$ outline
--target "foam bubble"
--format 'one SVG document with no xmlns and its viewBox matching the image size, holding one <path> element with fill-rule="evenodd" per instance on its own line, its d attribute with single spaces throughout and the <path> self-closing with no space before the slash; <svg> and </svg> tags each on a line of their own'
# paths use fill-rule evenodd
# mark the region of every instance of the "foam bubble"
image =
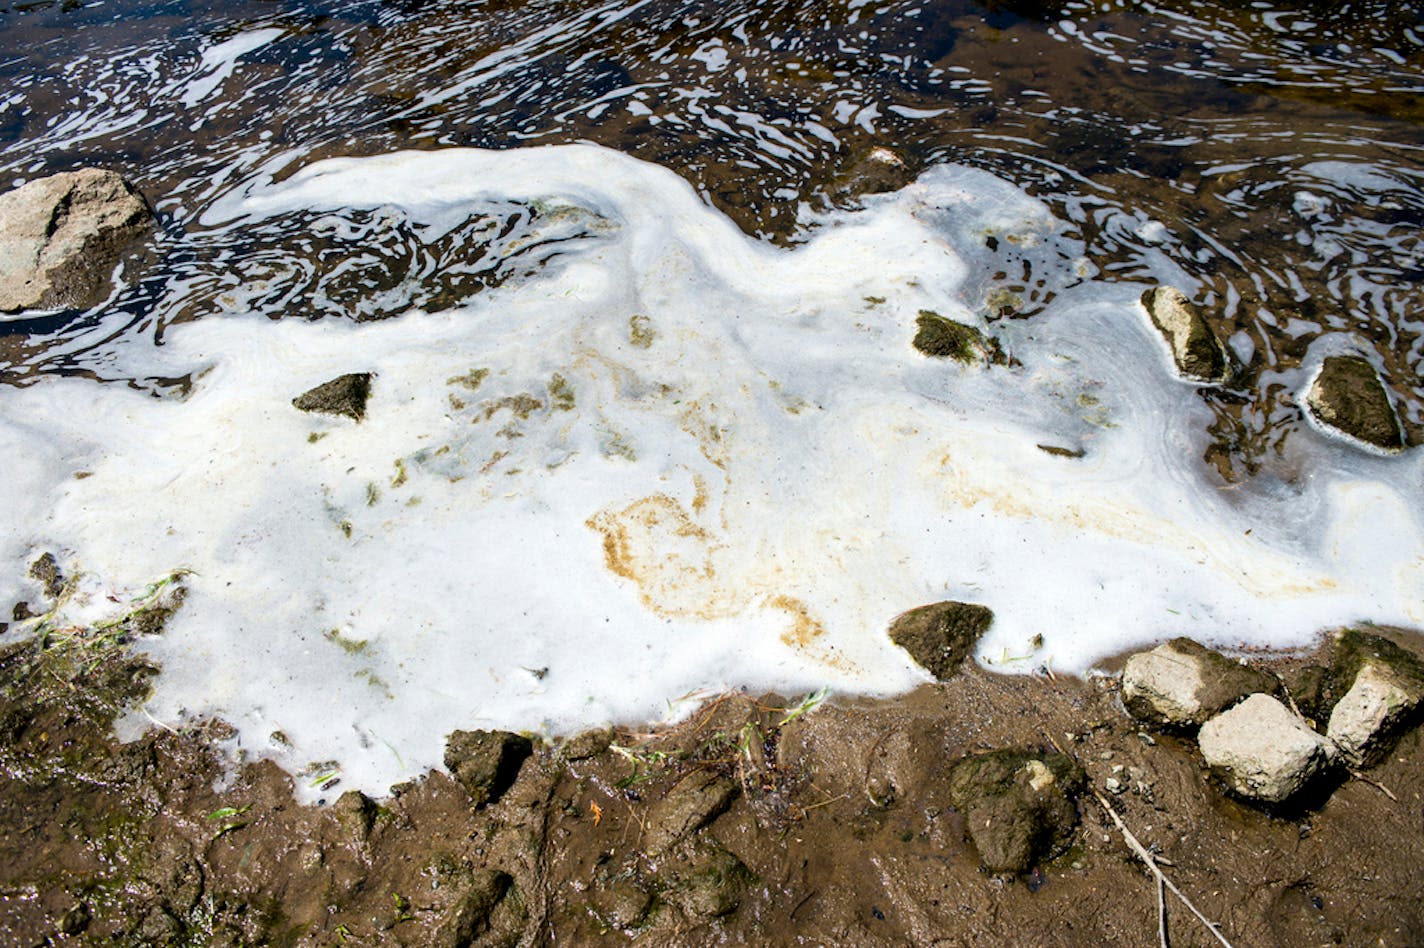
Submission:
<svg viewBox="0 0 1424 948">
<path fill-rule="evenodd" d="M 341 207 L 385 208 L 446 227 L 512 201 L 592 222 L 533 275 L 475 295 L 459 307 L 374 323 L 270 321 L 264 311 L 177 326 L 159 349 L 127 345 L 112 355 L 126 373 L 194 377 L 181 402 L 69 378 L 0 393 L 5 475 L 28 503 L 0 538 L 10 575 L 37 549 L 52 549 L 114 590 L 135 590 L 176 568 L 190 569 L 188 601 L 151 650 L 164 668 L 145 714 L 167 722 L 217 713 L 238 727 L 244 748 L 301 769 L 338 761 L 345 783 L 375 792 L 438 763 L 444 735 L 457 726 L 554 731 L 662 716 L 681 696 L 723 686 L 893 694 L 926 678 L 883 634 L 896 612 L 942 598 L 982 601 L 997 614 L 979 655 L 1001 669 L 1082 671 L 1111 651 L 1180 633 L 1226 643 L 1298 645 L 1328 624 L 1363 619 L 1417 623 L 1424 561 L 1417 511 L 1418 458 L 1367 458 L 1308 431 L 1310 476 L 1294 484 L 1259 482 L 1226 496 L 1198 472 L 1206 410 L 1191 385 L 1177 381 L 1129 286 L 1070 282 L 1040 316 L 992 326 L 1011 364 L 966 366 L 923 356 L 910 345 L 922 310 L 977 323 L 969 288 L 987 234 L 1011 241 L 1039 267 L 1072 267 L 1082 252 L 1039 203 L 987 173 L 946 165 L 861 212 L 826 218 L 805 245 L 787 251 L 747 238 L 671 172 L 587 145 L 495 153 L 464 150 L 321 162 L 279 184 L 255 179 L 208 211 L 210 226 L 253 227 L 274 216 Z M 297 412 L 292 397 L 346 372 L 374 372 L 368 415 L 360 422 Z"/>
</svg>

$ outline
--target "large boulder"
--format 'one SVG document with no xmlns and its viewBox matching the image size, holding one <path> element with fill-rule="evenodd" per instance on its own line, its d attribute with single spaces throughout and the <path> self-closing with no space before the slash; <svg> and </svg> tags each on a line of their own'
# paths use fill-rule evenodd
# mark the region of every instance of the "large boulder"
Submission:
<svg viewBox="0 0 1424 948">
<path fill-rule="evenodd" d="M 1276 691 L 1276 682 L 1270 675 L 1238 663 L 1187 638 L 1176 638 L 1149 651 L 1135 654 L 1128 659 L 1123 671 L 1121 694 L 1124 706 L 1132 716 L 1157 727 L 1185 729 L 1195 727 L 1251 693 Z"/>
<path fill-rule="evenodd" d="M 1200 312 L 1180 290 L 1169 286 L 1159 286 L 1144 292 L 1141 301 L 1153 324 L 1166 340 L 1170 348 L 1178 373 L 1185 378 L 1201 382 L 1223 382 L 1231 376 L 1231 365 L 1224 348 Z"/>
<path fill-rule="evenodd" d="M 0 196 L 0 313 L 33 309 L 84 308 L 102 302 L 110 288 L 110 279 L 127 247 L 152 226 L 153 214 L 145 198 L 118 173 L 96 169 L 84 169 L 37 179 Z"/>
<path fill-rule="evenodd" d="M 1397 451 L 1406 446 L 1403 431 L 1383 382 L 1373 366 L 1365 359 L 1355 356 L 1334 356 L 1326 358 L 1307 392 L 1306 403 L 1313 416 L 1323 424 L 1350 437 L 1386 451 Z"/>
<path fill-rule="evenodd" d="M 1326 736 L 1334 742 L 1349 762 L 1356 765 L 1372 763 L 1389 750 L 1393 737 L 1417 719 L 1424 702 L 1424 663 L 1420 657 L 1380 636 L 1351 629 L 1341 633 L 1337 639 L 1330 673 L 1331 688 L 1339 697 L 1330 714 Z"/>
<path fill-rule="evenodd" d="M 1079 819 L 1075 799 L 1085 785 L 1085 772 L 1066 755 L 1010 749 L 971 756 L 957 763 L 950 773 L 948 786 L 951 802 L 963 813 L 967 830 L 986 868 L 994 872 L 1019 873 L 1067 848 Z"/>
<path fill-rule="evenodd" d="M 939 680 L 947 680 L 953 676 L 993 621 L 993 612 L 985 606 L 955 601 L 944 601 L 911 609 L 892 620 L 889 630 L 890 639 Z"/>
<path fill-rule="evenodd" d="M 1254 694 L 1239 704 L 1206 722 L 1199 731 L 1198 744 L 1205 761 L 1225 779 L 1231 789 L 1245 797 L 1270 804 L 1281 803 L 1296 795 L 1333 762 L 1333 748 L 1326 739 L 1314 731 L 1275 698 L 1265 694 Z"/>
</svg>

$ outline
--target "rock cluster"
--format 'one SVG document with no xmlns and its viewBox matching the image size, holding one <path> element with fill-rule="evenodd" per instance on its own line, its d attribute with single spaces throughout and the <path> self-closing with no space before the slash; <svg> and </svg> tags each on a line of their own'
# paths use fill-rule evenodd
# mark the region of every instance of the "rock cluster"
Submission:
<svg viewBox="0 0 1424 948">
<path fill-rule="evenodd" d="M 1330 669 L 1305 668 L 1295 677 L 1312 689 L 1301 701 L 1314 714 L 1329 715 L 1323 735 L 1294 706 L 1289 708 L 1275 696 L 1281 690 L 1276 680 L 1184 638 L 1129 657 L 1122 678 L 1123 705 L 1131 715 L 1155 727 L 1181 730 L 1200 725 L 1196 740 L 1203 759 L 1235 794 L 1271 805 L 1288 802 L 1340 764 L 1358 767 L 1376 763 L 1402 731 L 1416 723 L 1424 707 L 1424 659 L 1379 635 L 1349 628 L 1336 634 Z"/>
<path fill-rule="evenodd" d="M 152 226 L 153 216 L 146 199 L 118 173 L 91 168 L 44 177 L 0 195 L 0 312 L 17 312 L 30 309 L 85 308 L 101 302 L 108 293 L 112 274 L 129 246 Z"/>
</svg>

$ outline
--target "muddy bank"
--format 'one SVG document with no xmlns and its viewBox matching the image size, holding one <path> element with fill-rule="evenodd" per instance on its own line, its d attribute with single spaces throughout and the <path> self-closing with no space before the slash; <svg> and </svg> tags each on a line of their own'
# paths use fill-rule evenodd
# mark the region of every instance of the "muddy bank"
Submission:
<svg viewBox="0 0 1424 948">
<path fill-rule="evenodd" d="M 484 806 L 447 773 L 432 773 L 375 801 L 330 784 L 325 807 L 294 804 L 291 777 L 266 762 L 227 771 L 221 722 L 175 731 L 156 728 L 140 741 L 119 745 L 108 734 L 113 715 L 143 692 L 153 670 L 127 652 L 127 639 L 151 627 L 155 616 L 136 616 L 101 639 L 50 638 L 8 646 L 0 660 L 0 943 L 285 945 L 646 944 L 1149 944 L 1157 937 L 1155 886 L 1090 792 L 1078 795 L 1079 824 L 1066 851 L 1022 874 L 992 874 L 983 868 L 952 795 L 950 770 L 962 757 L 993 748 L 1061 749 L 1161 861 L 1170 877 L 1238 945 L 1419 944 L 1424 938 L 1424 887 L 1414 866 L 1424 845 L 1419 732 L 1411 733 L 1363 780 L 1336 780 L 1288 811 L 1266 812 L 1222 793 L 1189 740 L 1143 730 L 1121 709 L 1116 678 L 1005 677 L 974 668 L 898 699 L 838 703 L 729 693 L 710 702 L 681 725 L 651 733 L 598 732 L 515 756 L 516 776 L 491 787 Z M 1204 929 L 1176 904 L 1167 907 L 1174 946 L 1215 944 Z M 1310 662 L 1306 657 L 1252 661 L 1287 673 Z"/>
</svg>

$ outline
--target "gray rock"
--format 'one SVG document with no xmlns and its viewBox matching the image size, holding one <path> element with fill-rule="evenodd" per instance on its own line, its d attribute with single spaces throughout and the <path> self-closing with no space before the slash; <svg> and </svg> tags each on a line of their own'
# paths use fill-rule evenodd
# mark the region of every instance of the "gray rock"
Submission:
<svg viewBox="0 0 1424 948">
<path fill-rule="evenodd" d="M 1085 784 L 1085 772 L 1070 758 L 1061 754 L 1046 754 L 1010 749 L 972 756 L 959 762 L 950 772 L 948 788 L 951 801 L 964 815 L 966 828 L 985 867 L 994 872 L 1022 872 L 1067 848 L 1079 819 L 1075 799 Z"/>
<path fill-rule="evenodd" d="M 1179 374 L 1187 379 L 1203 382 L 1223 382 L 1231 376 L 1231 366 L 1224 348 L 1200 312 L 1179 289 L 1168 286 L 1160 286 L 1144 292 L 1141 301 L 1153 324 L 1167 341 Z"/>
<path fill-rule="evenodd" d="M 369 398 L 372 373 L 349 373 L 316 386 L 293 399 L 292 405 L 302 411 L 346 416 L 358 421 L 363 419 Z"/>
<path fill-rule="evenodd" d="M 1306 402 L 1313 416 L 1323 424 L 1348 436 L 1387 451 L 1399 451 L 1405 446 L 1404 433 L 1385 387 L 1374 367 L 1365 359 L 1354 356 L 1333 356 L 1325 359 L 1307 393 Z"/>
<path fill-rule="evenodd" d="M 1392 745 L 1392 739 L 1416 719 L 1424 701 L 1424 662 L 1416 655 L 1379 636 L 1351 629 L 1341 633 L 1336 641 L 1331 671 L 1332 688 L 1339 696 L 1330 714 L 1326 736 L 1335 743 L 1348 761 L 1357 766 L 1376 762 Z"/>
<path fill-rule="evenodd" d="M 952 677 L 993 621 L 993 612 L 985 606 L 954 601 L 945 601 L 918 607 L 901 614 L 891 621 L 889 636 L 894 643 L 907 651 L 914 660 L 942 682 Z"/>
<path fill-rule="evenodd" d="M 525 759 L 532 754 L 532 742 L 528 738 L 506 731 L 470 731 L 457 730 L 448 735 L 444 757 L 445 766 L 468 793 L 474 806 L 478 808 L 494 802 L 513 784 Z"/>
<path fill-rule="evenodd" d="M 1278 685 L 1272 676 L 1240 664 L 1187 638 L 1176 638 L 1147 652 L 1137 653 L 1128 659 L 1123 671 L 1121 696 L 1125 707 L 1133 717 L 1158 727 L 1187 728 L 1199 726 L 1209 718 L 1250 694 L 1257 692 L 1274 692 Z"/>
<path fill-rule="evenodd" d="M 109 291 L 111 277 L 128 245 L 149 229 L 154 218 L 147 202 L 137 190 L 117 173 L 95 169 L 85 169 L 42 178 L 0 195 L 0 312 L 16 312 L 29 309 L 82 308 L 100 303 Z"/>
<path fill-rule="evenodd" d="M 646 852 L 656 855 L 709 823 L 728 808 L 740 789 L 735 781 L 706 770 L 691 773 L 679 781 L 660 799 L 650 806 L 647 815 L 647 828 L 643 838 L 643 847 Z"/>
<path fill-rule="evenodd" d="M 1224 778 L 1232 790 L 1246 797 L 1268 803 L 1280 803 L 1292 797 L 1333 762 L 1333 750 L 1329 742 L 1310 728 L 1279 701 L 1267 694 L 1253 694 L 1244 701 L 1205 723 L 1198 734 L 1199 747 L 1206 762 Z"/>
</svg>

